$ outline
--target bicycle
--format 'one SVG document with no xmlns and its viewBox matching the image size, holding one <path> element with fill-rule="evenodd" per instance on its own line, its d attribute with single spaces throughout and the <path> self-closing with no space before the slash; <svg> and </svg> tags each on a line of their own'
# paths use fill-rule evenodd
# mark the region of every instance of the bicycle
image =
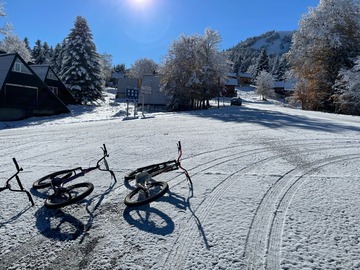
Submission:
<svg viewBox="0 0 360 270">
<path fill-rule="evenodd" d="M 15 192 L 23 192 L 27 194 L 28 198 L 32 205 L 33 206 L 35 205 L 31 195 L 28 191 L 24 189 L 22 184 L 18 175 L 22 170 L 23 172 L 23 168 L 19 167 L 19 166 L 15 158 L 13 158 L 13 161 L 15 165 L 17 172 L 8 179 L 7 179 L 6 183 L 4 187 L 0 187 L 0 192 L 4 191 L 5 190 L 9 190 Z M 20 189 L 13 189 L 10 184 L 10 181 L 14 178 L 15 178 Z"/>
<path fill-rule="evenodd" d="M 167 182 L 155 181 L 152 177 L 166 172 L 173 171 L 181 168 L 184 172 L 188 181 L 192 186 L 192 182 L 189 174 L 186 169 L 182 167 L 180 161 L 182 154 L 181 142 L 179 141 L 177 145 L 179 155 L 177 160 L 173 160 L 141 167 L 129 173 L 124 177 L 125 181 L 131 180 L 135 180 L 135 189 L 125 197 L 124 202 L 127 206 L 139 206 L 144 205 L 153 201 L 159 198 L 165 194 L 169 188 Z"/>
<path fill-rule="evenodd" d="M 51 209 L 56 208 L 60 208 L 77 202 L 83 199 L 90 194 L 94 190 L 94 186 L 92 183 L 88 182 L 77 183 L 69 186 L 64 186 L 68 183 L 94 170 L 98 169 L 102 171 L 109 171 L 115 182 L 117 181 L 114 172 L 110 170 L 106 158 L 109 157 L 105 144 L 101 148 L 103 151 L 103 156 L 97 161 L 96 165 L 85 169 L 81 167 L 54 172 L 39 179 L 33 183 L 33 189 L 42 189 L 47 187 L 51 187 L 53 189 L 54 193 L 47 198 L 44 203 L 46 207 Z M 105 168 L 100 167 L 102 162 L 104 164 Z"/>
</svg>

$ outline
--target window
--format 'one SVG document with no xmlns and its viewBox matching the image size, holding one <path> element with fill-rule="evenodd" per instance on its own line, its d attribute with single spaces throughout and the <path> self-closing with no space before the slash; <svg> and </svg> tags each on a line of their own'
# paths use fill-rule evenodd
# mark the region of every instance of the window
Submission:
<svg viewBox="0 0 360 270">
<path fill-rule="evenodd" d="M 14 64 L 13 71 L 17 72 L 21 72 L 22 69 L 21 68 L 22 64 L 19 62 L 15 62 Z"/>
<path fill-rule="evenodd" d="M 16 60 L 13 66 L 13 69 L 11 69 L 15 72 L 25 73 L 28 74 L 32 74 L 30 70 L 21 62 L 18 60 Z"/>
<path fill-rule="evenodd" d="M 57 79 L 53 72 L 49 71 L 47 77 L 49 79 L 53 80 L 57 80 Z"/>
</svg>

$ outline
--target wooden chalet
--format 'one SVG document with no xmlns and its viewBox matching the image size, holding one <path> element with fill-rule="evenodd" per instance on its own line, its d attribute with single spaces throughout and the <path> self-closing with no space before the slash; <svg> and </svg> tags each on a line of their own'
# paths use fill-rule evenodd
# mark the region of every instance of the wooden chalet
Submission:
<svg viewBox="0 0 360 270">
<path fill-rule="evenodd" d="M 56 74 L 52 68 L 48 65 L 30 65 L 31 68 L 39 77 L 49 88 L 63 103 L 67 105 L 72 104 L 79 104 L 69 90 L 61 80 Z"/>
<path fill-rule="evenodd" d="M 33 116 L 41 116 L 58 114 L 70 112 L 66 105 L 59 99 L 20 56 L 19 54 L 15 53 L 13 54 L 0 54 L 0 121 L 6 121 L 23 119 Z"/>
<path fill-rule="evenodd" d="M 228 77 L 227 81 L 226 81 L 224 86 L 225 86 L 226 93 L 224 93 L 226 97 L 236 97 L 237 95 L 235 88 L 237 86 L 238 86 L 237 76 L 236 73 L 228 73 L 227 77 Z"/>
</svg>

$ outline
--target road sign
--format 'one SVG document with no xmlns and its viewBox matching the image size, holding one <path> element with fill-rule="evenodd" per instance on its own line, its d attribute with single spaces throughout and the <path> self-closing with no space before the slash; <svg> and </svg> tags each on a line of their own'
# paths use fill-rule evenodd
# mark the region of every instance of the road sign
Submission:
<svg viewBox="0 0 360 270">
<path fill-rule="evenodd" d="M 131 88 L 127 88 L 126 91 L 126 99 L 128 100 L 137 101 L 139 98 L 139 90 L 137 89 Z"/>
</svg>

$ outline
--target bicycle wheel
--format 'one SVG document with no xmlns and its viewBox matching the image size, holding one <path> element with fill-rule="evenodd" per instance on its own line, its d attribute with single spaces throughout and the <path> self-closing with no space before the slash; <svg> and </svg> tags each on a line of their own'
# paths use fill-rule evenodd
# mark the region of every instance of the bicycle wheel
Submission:
<svg viewBox="0 0 360 270">
<path fill-rule="evenodd" d="M 178 168 L 178 164 L 175 162 L 177 161 L 167 161 L 169 162 L 165 162 L 157 164 L 150 165 L 136 169 L 136 170 L 130 172 L 124 176 L 124 179 L 127 180 L 132 180 L 136 178 L 134 177 L 138 174 L 142 172 L 146 172 L 153 176 L 155 176 L 163 172 L 171 171 L 173 170 L 177 170 Z"/>
<path fill-rule="evenodd" d="M 167 183 L 165 182 L 153 182 L 148 185 L 148 189 L 145 191 L 141 188 L 137 188 L 126 196 L 124 200 L 124 203 L 128 206 L 139 206 L 144 205 L 153 201 L 161 197 L 168 189 L 169 188 Z"/>
<path fill-rule="evenodd" d="M 62 191 L 58 193 L 56 193 L 48 197 L 45 201 L 45 206 L 52 209 L 54 208 L 58 208 L 72 204 L 77 202 L 83 199 L 87 196 L 94 190 L 94 186 L 92 183 L 84 182 L 85 183 L 80 183 L 72 185 L 67 187 Z"/>
<path fill-rule="evenodd" d="M 58 171 L 45 176 L 39 179 L 33 183 L 33 188 L 36 189 L 40 189 L 45 188 L 51 186 L 51 180 L 56 177 L 62 178 L 66 178 L 70 177 L 74 174 L 74 170 L 61 170 L 63 171 Z"/>
</svg>

